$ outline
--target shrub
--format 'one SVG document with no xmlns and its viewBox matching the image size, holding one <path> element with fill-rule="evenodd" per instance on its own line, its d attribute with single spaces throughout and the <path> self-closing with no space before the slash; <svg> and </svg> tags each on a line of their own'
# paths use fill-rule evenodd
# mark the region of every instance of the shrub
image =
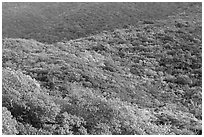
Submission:
<svg viewBox="0 0 204 137">
<path fill-rule="evenodd" d="M 43 123 L 50 122 L 54 122 L 55 118 L 55 116 L 60 112 L 59 108 L 52 100 L 49 96 L 41 92 L 41 89 L 36 85 L 34 80 L 30 79 L 26 76 L 19 72 L 17 72 L 9 70 L 3 70 L 3 88 L 2 93 L 3 91 L 2 101 L 3 106 L 8 108 L 15 117 L 20 121 L 24 121 L 30 124 L 35 127 L 41 127 Z"/>
<path fill-rule="evenodd" d="M 13 116 L 12 116 L 10 111 L 8 111 L 6 107 L 2 107 L 2 134 L 5 135 L 13 135 L 18 134 L 18 130 L 16 128 L 17 122 L 14 118 L 13 120 Z"/>
<path fill-rule="evenodd" d="M 176 77 L 175 82 L 175 83 L 184 85 L 188 84 L 192 84 L 192 80 L 186 75 L 180 75 Z"/>
<path fill-rule="evenodd" d="M 54 130 L 54 134 L 65 135 L 72 134 L 76 135 L 79 134 L 77 135 L 87 134 L 86 128 L 84 127 L 86 123 L 83 118 L 75 116 L 76 115 L 67 114 L 69 113 L 65 112 L 61 114 L 56 117 L 56 121 L 59 125 L 57 126 L 55 132 Z"/>
</svg>

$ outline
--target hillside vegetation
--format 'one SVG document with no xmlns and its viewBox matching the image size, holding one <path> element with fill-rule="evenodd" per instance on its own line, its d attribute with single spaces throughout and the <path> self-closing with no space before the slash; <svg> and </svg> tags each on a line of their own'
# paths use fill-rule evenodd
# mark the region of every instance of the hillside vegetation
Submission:
<svg viewBox="0 0 204 137">
<path fill-rule="evenodd" d="M 15 38 L 19 38 L 34 39 L 41 42 L 46 43 L 52 43 L 74 39 L 87 36 L 98 33 L 104 30 L 113 30 L 116 28 L 121 28 L 128 25 L 135 25 L 139 21 L 145 19 L 159 19 L 164 18 L 168 15 L 174 14 L 180 10 L 178 9 L 183 9 L 192 3 L 99 3 L 45 3 L 8 3 L 4 2 L 2 5 L 3 10 L 2 15 L 3 33 L 3 37 Z"/>
<path fill-rule="evenodd" d="M 32 40 L 8 38 L 3 39 L 2 50 L 2 59 L 3 71 L 2 90 L 3 134 L 37 135 L 67 135 L 71 134 L 78 135 L 94 134 L 117 135 L 193 135 L 202 135 L 202 20 L 201 3 L 194 3 L 178 13 L 165 19 L 140 21 L 134 26 L 128 26 L 122 29 L 116 29 L 112 31 L 104 31 L 95 35 L 68 41 L 60 42 L 53 44 L 47 44 Z"/>
</svg>

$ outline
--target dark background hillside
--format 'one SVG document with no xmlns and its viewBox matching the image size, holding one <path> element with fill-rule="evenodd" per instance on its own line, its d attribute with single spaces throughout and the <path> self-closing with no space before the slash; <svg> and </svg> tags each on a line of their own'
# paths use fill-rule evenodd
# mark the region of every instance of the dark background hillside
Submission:
<svg viewBox="0 0 204 137">
<path fill-rule="evenodd" d="M 19 38 L 34 39 L 41 42 L 51 43 L 58 42 L 64 40 L 76 39 L 77 38 L 82 37 L 100 32 L 103 30 L 112 30 L 115 28 L 121 28 L 130 25 L 134 26 L 137 22 L 141 20 L 152 19 L 161 19 L 173 14 L 182 9 L 186 8 L 190 3 L 3 3 L 2 6 L 3 10 L 2 15 L 3 32 L 3 37 L 15 38 Z"/>
</svg>

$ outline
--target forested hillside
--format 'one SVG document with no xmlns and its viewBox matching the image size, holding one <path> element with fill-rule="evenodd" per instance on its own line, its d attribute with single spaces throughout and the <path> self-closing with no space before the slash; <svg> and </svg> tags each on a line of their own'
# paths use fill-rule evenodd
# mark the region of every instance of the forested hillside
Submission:
<svg viewBox="0 0 204 137">
<path fill-rule="evenodd" d="M 115 29 L 112 31 L 104 31 L 94 35 L 77 39 L 51 44 L 42 43 L 35 40 L 31 40 L 16 38 L 4 38 L 2 44 L 2 64 L 3 68 L 2 73 L 2 100 L 3 134 L 34 135 L 71 135 L 69 134 L 80 135 L 93 134 L 98 135 L 102 134 L 109 135 L 159 135 L 202 135 L 202 9 L 201 3 L 193 3 L 176 14 L 163 19 L 139 21 L 135 26 L 127 26 L 122 29 Z"/>
<path fill-rule="evenodd" d="M 47 43 L 52 43 L 70 40 L 70 39 L 74 39 L 96 34 L 104 30 L 113 30 L 116 28 L 120 28 L 124 27 L 128 25 L 135 25 L 138 21 L 148 19 L 160 19 L 164 18 L 168 15 L 174 14 L 180 10 L 186 8 L 187 5 L 191 5 L 193 3 L 146 3 L 148 2 L 140 3 L 127 3 L 123 2 L 113 3 L 110 2 L 106 3 L 101 2 L 83 3 L 76 2 L 70 3 L 71 2 L 63 3 L 62 2 L 56 3 L 27 3 L 12 3 L 8 3 L 4 2 L 2 5 L 3 11 L 2 10 L 3 38 L 19 38 L 34 39 L 40 42 Z"/>
</svg>

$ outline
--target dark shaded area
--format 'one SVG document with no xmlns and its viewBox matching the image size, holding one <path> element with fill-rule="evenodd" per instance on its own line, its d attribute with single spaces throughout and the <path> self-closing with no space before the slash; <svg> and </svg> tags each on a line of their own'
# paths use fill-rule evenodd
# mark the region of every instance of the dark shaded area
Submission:
<svg viewBox="0 0 204 137">
<path fill-rule="evenodd" d="M 78 38 L 87 36 L 98 33 L 104 30 L 113 30 L 116 28 L 122 28 L 130 25 L 134 26 L 138 21 L 143 20 L 160 19 L 165 18 L 170 15 L 177 13 L 181 8 L 182 10 L 193 3 L 93 3 L 54 3 L 8 3 L 4 2 L 2 5 L 2 23 L 3 27 L 2 31 L 3 37 L 12 38 L 19 38 L 34 39 L 41 42 L 46 43 L 53 43 L 61 41 L 65 41 Z"/>
</svg>

